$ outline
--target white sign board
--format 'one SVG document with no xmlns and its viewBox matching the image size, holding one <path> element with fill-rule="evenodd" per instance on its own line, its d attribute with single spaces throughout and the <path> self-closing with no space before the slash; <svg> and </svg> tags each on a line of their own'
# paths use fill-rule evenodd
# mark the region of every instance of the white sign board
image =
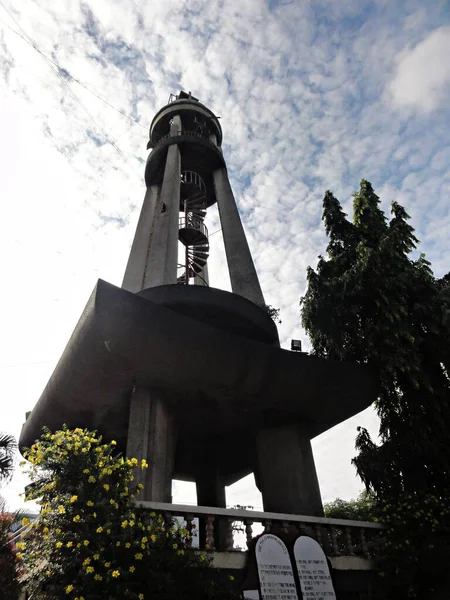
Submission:
<svg viewBox="0 0 450 600">
<path fill-rule="evenodd" d="M 244 600 L 260 600 L 259 590 L 246 590 L 243 592 L 243 596 Z"/>
<path fill-rule="evenodd" d="M 255 550 L 261 591 L 261 600 L 298 600 L 297 590 L 294 578 L 291 560 L 287 548 L 283 541 L 273 534 L 264 534 L 257 541 Z"/>
<path fill-rule="evenodd" d="M 320 545 L 312 538 L 305 536 L 301 536 L 296 541 L 294 545 L 294 555 L 298 572 L 303 600 L 336 600 L 336 597 L 331 578 L 326 557 Z"/>
</svg>

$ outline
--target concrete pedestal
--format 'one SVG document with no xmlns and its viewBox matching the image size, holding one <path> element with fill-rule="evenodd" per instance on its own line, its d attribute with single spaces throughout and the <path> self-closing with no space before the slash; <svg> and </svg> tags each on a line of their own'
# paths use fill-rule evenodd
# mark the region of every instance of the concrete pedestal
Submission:
<svg viewBox="0 0 450 600">
<path fill-rule="evenodd" d="M 261 429 L 256 436 L 256 450 L 257 462 L 255 472 L 256 483 L 262 495 L 264 511 L 316 516 L 323 516 L 323 508 L 309 435 L 299 426 L 275 426 Z"/>
<path fill-rule="evenodd" d="M 172 418 L 167 409 L 164 399 L 159 393 L 142 389 L 136 389 L 131 397 L 129 418 L 127 448 L 127 456 L 131 458 L 144 459 L 148 462 L 148 469 L 136 469 L 136 483 L 143 483 L 144 491 L 139 495 L 139 499 L 163 502 L 172 502 L 171 491 L 176 441 L 176 432 Z"/>
</svg>

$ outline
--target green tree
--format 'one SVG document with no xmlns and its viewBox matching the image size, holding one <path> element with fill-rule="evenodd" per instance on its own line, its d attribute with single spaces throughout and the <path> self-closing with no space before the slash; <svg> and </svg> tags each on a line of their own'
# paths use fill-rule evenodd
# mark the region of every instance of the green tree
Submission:
<svg viewBox="0 0 450 600">
<path fill-rule="evenodd" d="M 133 484 L 135 469 L 147 467 L 145 460 L 126 459 L 117 454 L 114 441 L 105 444 L 95 432 L 78 429 L 72 431 L 65 428 L 53 434 L 47 431 L 25 456 L 31 464 L 29 475 L 32 481 L 27 493 L 27 499 L 33 499 L 41 505 L 41 511 L 35 522 L 31 523 L 28 535 L 18 546 L 24 570 L 23 583 L 36 600 L 55 600 L 63 597 L 69 600 L 144 600 L 156 598 L 163 600 L 186 598 L 208 600 L 233 597 L 231 591 L 219 586 L 215 580 L 213 569 L 208 568 L 208 555 L 188 549 L 191 535 L 175 521 L 141 509 L 133 502 L 141 486 Z"/>
<path fill-rule="evenodd" d="M 324 503 L 324 511 L 325 517 L 339 519 L 345 519 L 361 521 L 372 521 L 377 520 L 376 499 L 374 495 L 364 490 L 356 499 L 352 499 L 348 501 L 337 498 L 332 502 Z"/>
<path fill-rule="evenodd" d="M 17 600 L 20 590 L 17 578 L 18 574 L 18 567 L 15 548 L 11 538 L 10 530 L 15 520 L 15 515 L 7 512 L 5 502 L 0 496 L 0 588 L 3 600 Z M 0 482 L 9 480 L 13 472 L 16 443 L 15 439 L 10 435 L 4 433 L 0 435 Z"/>
<path fill-rule="evenodd" d="M 379 199 L 369 182 L 363 180 L 353 200 L 353 221 L 348 220 L 338 200 L 328 190 L 323 201 L 323 218 L 328 239 L 327 258 L 320 257 L 316 270 L 307 269 L 308 288 L 301 302 L 303 324 L 311 339 L 314 355 L 369 364 L 380 374 L 380 392 L 376 405 L 380 421 L 380 444 L 374 443 L 366 430 L 360 428 L 356 442 L 358 454 L 353 462 L 367 489 L 373 492 L 379 501 L 392 543 L 391 562 L 385 570 L 394 598 L 430 597 L 437 581 L 442 581 L 442 573 L 433 581 L 447 556 L 443 541 L 449 539 L 450 449 L 447 425 L 450 420 L 450 348 L 449 325 L 450 293 L 449 276 L 436 280 L 424 255 L 414 258 L 410 255 L 418 243 L 406 212 L 396 201 L 392 204 L 390 221 L 381 209 Z M 405 525 L 409 536 L 398 535 L 400 522 Z M 421 522 L 420 534 L 413 529 Z M 430 534 L 423 538 L 423 528 Z M 422 569 L 418 569 L 419 555 Z"/>
</svg>

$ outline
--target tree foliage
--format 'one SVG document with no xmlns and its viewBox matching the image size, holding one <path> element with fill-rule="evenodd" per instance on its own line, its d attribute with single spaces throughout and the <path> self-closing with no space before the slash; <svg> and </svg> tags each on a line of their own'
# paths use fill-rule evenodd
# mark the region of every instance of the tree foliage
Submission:
<svg viewBox="0 0 450 600">
<path fill-rule="evenodd" d="M 14 437 L 8 434 L 4 433 L 0 433 L 0 481 L 9 479 L 12 475 L 14 466 L 14 459 L 17 447 Z"/>
<path fill-rule="evenodd" d="M 25 456 L 31 465 L 29 473 L 32 483 L 27 492 L 27 499 L 34 500 L 41 505 L 41 511 L 36 521 L 32 523 L 26 539 L 18 545 L 24 570 L 23 583 L 36 600 L 55 600 L 63 597 L 72 600 L 128 599 L 132 600 L 192 598 L 206 600 L 232 597 L 231 591 L 225 594 L 214 579 L 212 569 L 207 568 L 209 560 L 207 554 L 192 551 L 188 548 L 191 534 L 176 521 L 136 507 L 134 499 L 141 486 L 134 486 L 134 470 L 147 467 L 146 462 L 131 458 L 126 459 L 117 454 L 114 441 L 105 444 L 95 432 L 79 429 L 72 430 L 64 429 L 53 434 L 47 431 Z"/>
<path fill-rule="evenodd" d="M 450 495 L 450 446 L 447 428 L 450 421 L 450 275 L 436 279 L 424 255 L 411 256 L 418 243 L 406 212 L 396 201 L 391 204 L 391 219 L 387 218 L 370 183 L 363 180 L 353 199 L 353 220 L 348 220 L 338 200 L 328 190 L 323 201 L 323 219 L 328 238 L 327 257 L 320 257 L 316 270 L 307 269 L 308 288 L 301 302 L 303 324 L 311 339 L 314 355 L 369 364 L 379 373 L 381 387 L 376 407 L 380 420 L 380 444 L 375 443 L 365 429 L 359 429 L 356 444 L 358 455 L 353 461 L 367 489 L 374 493 L 384 508 L 384 517 L 391 525 L 399 520 L 411 526 L 411 515 L 423 512 L 430 534 L 450 532 L 450 523 L 443 507 L 448 506 Z M 429 577 L 415 577 L 418 571 L 410 569 L 397 598 L 410 598 L 429 593 Z M 442 562 L 430 552 L 429 574 Z M 405 546 L 398 538 L 398 564 Z M 434 498 L 433 511 L 424 502 Z M 414 541 L 417 547 L 425 541 L 419 536 Z M 427 546 L 436 546 L 427 538 Z"/>
<path fill-rule="evenodd" d="M 324 503 L 324 513 L 326 518 L 344 519 L 362 521 L 372 521 L 377 520 L 377 510 L 376 499 L 374 495 L 364 490 L 357 498 L 348 501 L 338 498 L 332 502 Z"/>
</svg>

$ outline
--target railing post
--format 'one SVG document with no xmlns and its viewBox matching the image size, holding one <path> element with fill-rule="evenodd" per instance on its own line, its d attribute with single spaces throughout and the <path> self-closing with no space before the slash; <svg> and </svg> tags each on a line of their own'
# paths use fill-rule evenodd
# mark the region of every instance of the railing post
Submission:
<svg viewBox="0 0 450 600">
<path fill-rule="evenodd" d="M 192 547 L 192 537 L 193 525 L 194 515 L 190 514 L 188 514 L 184 516 L 186 523 L 186 529 L 188 533 L 186 544 L 187 547 L 190 548 Z"/>
<path fill-rule="evenodd" d="M 206 517 L 205 532 L 205 544 L 207 550 L 215 550 L 214 529 L 214 524 L 215 518 L 213 515 L 209 515 Z"/>
<path fill-rule="evenodd" d="M 361 528 L 360 531 L 362 553 L 366 558 L 370 558 L 366 539 L 365 530 L 364 528 Z"/>
<path fill-rule="evenodd" d="M 246 539 L 247 546 L 248 548 L 253 538 L 253 533 L 252 529 L 253 521 L 249 520 L 250 519 L 246 519 L 244 520 Z"/>
<path fill-rule="evenodd" d="M 225 543 L 225 550 L 228 551 L 232 551 L 234 547 L 233 530 L 233 524 L 234 520 L 232 517 L 228 517 L 227 524 L 227 529 Z"/>
<path fill-rule="evenodd" d="M 347 546 L 347 549 L 349 553 L 349 555 L 354 555 L 354 549 L 352 541 L 351 528 L 346 526 L 345 530 L 345 534 Z"/>
<path fill-rule="evenodd" d="M 337 541 L 336 528 L 332 525 L 330 528 L 331 539 L 332 543 L 332 549 L 335 556 L 336 556 L 340 555 L 339 548 Z"/>
<path fill-rule="evenodd" d="M 272 520 L 263 520 L 262 523 L 264 527 L 264 534 L 270 533 L 271 531 L 272 524 Z"/>
</svg>

